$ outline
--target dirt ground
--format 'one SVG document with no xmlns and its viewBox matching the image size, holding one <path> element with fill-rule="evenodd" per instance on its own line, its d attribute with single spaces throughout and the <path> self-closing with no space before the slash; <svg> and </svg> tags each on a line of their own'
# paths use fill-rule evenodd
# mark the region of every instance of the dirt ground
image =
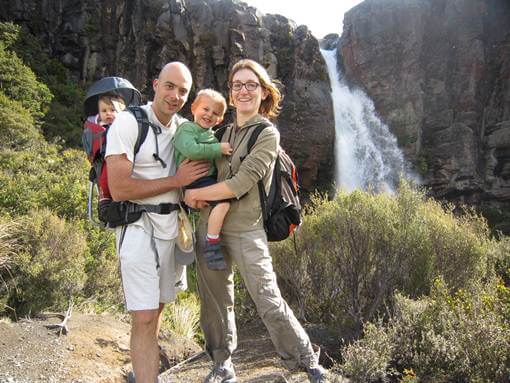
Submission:
<svg viewBox="0 0 510 383">
<path fill-rule="evenodd" d="M 16 322 L 0 321 L 0 383 L 120 383 L 126 381 L 125 376 L 130 369 L 129 344 L 129 322 L 109 315 L 89 315 L 74 313 L 68 322 L 69 334 L 60 336 L 57 331 L 46 326 L 61 322 L 58 318 L 33 319 Z M 284 369 L 275 352 L 267 333 L 259 324 L 244 328 L 239 335 L 239 346 L 233 357 L 239 382 L 290 382 L 295 383 L 308 382 L 305 372 L 290 372 Z M 164 383 L 201 383 L 213 365 L 195 342 L 165 336 L 161 341 L 163 352 L 162 364 L 169 369 L 160 375 Z M 331 374 L 330 382 L 346 382 L 339 377 Z M 194 360 L 178 364 L 194 356 Z"/>
</svg>

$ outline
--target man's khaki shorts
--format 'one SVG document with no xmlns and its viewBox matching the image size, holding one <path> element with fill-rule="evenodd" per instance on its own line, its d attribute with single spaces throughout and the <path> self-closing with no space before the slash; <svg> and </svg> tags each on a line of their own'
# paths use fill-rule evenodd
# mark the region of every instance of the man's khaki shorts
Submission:
<svg viewBox="0 0 510 383">
<path fill-rule="evenodd" d="M 119 246 L 120 230 L 117 230 L 117 251 L 119 255 L 122 281 L 127 311 L 133 311 L 158 309 L 160 303 L 168 303 L 174 300 L 178 292 L 186 289 L 186 275 L 184 266 L 176 264 L 174 254 L 175 240 L 169 240 L 153 239 L 157 250 L 157 255 L 151 244 L 151 235 L 147 233 L 140 227 L 128 224 L 120 250 Z"/>
</svg>

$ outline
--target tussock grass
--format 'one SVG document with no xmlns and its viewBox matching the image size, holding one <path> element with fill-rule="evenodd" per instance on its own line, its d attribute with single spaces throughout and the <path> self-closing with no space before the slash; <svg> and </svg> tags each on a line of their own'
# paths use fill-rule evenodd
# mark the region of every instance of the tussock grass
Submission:
<svg viewBox="0 0 510 383">
<path fill-rule="evenodd" d="M 200 306 L 198 298 L 195 294 L 189 294 L 188 296 L 180 298 L 175 302 L 167 306 L 165 309 L 163 317 L 163 326 L 176 335 L 192 340 L 197 336 L 199 327 L 200 311 Z"/>
<path fill-rule="evenodd" d="M 14 236 L 14 232 L 18 224 L 12 220 L 7 222 L 0 222 L 0 272 L 9 270 L 12 265 L 13 261 L 13 257 L 19 247 Z"/>
</svg>

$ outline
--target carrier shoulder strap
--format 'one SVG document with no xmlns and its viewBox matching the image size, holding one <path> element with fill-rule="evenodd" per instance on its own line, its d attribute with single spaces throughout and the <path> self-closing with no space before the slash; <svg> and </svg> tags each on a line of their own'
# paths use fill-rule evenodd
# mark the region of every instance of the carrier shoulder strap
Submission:
<svg viewBox="0 0 510 383">
<path fill-rule="evenodd" d="M 141 146 L 145 140 L 147 136 L 150 124 L 148 118 L 147 113 L 141 107 L 137 106 L 131 106 L 126 109 L 132 113 L 136 120 L 138 125 L 138 134 L 137 139 L 134 146 L 134 157 L 139 151 Z"/>
<path fill-rule="evenodd" d="M 147 136 L 150 127 L 153 131 L 155 135 L 156 139 L 156 151 L 157 152 L 153 153 L 154 158 L 160 162 L 163 168 L 166 168 L 167 165 L 165 161 L 159 157 L 159 148 L 157 136 L 161 133 L 161 128 L 156 125 L 151 123 L 148 118 L 147 114 L 145 110 L 139 106 L 131 106 L 126 109 L 131 112 L 135 118 L 137 122 L 138 126 L 138 134 L 137 139 L 134 146 L 134 160 L 136 157 L 136 155 L 139 151 L 141 146 L 145 140 Z"/>
</svg>

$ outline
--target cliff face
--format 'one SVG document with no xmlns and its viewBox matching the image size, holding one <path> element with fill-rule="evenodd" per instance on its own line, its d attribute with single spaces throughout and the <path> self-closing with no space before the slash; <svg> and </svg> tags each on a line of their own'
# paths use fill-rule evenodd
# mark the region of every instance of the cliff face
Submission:
<svg viewBox="0 0 510 383">
<path fill-rule="evenodd" d="M 325 65 L 320 54 L 318 42 L 305 27 L 296 27 L 292 21 L 277 15 L 264 15 L 243 3 L 230 0 L 84 0 L 64 0 L 57 2 L 15 0 L 7 2 L 0 18 L 25 25 L 43 42 L 51 56 L 57 58 L 71 69 L 76 78 L 86 83 L 108 75 L 120 75 L 129 79 L 149 100 L 152 96 L 152 81 L 166 62 L 180 60 L 189 66 L 194 77 L 195 89 L 212 87 L 227 95 L 227 74 L 233 63 L 242 58 L 252 58 L 264 65 L 272 76 L 282 81 L 284 98 L 282 113 L 277 122 L 281 135 L 282 145 L 295 159 L 302 176 L 304 188 L 327 187 L 332 181 L 334 165 L 334 127 L 329 82 Z"/>
<path fill-rule="evenodd" d="M 500 219 L 510 207 L 510 2 L 503 0 L 417 0 L 403 2 L 399 0 L 366 0 L 345 15 L 343 33 L 338 46 L 347 78 L 364 89 L 374 101 L 378 112 L 396 135 L 408 159 L 412 160 L 435 195 L 450 199 L 485 204 L 499 211 Z"/>
</svg>

